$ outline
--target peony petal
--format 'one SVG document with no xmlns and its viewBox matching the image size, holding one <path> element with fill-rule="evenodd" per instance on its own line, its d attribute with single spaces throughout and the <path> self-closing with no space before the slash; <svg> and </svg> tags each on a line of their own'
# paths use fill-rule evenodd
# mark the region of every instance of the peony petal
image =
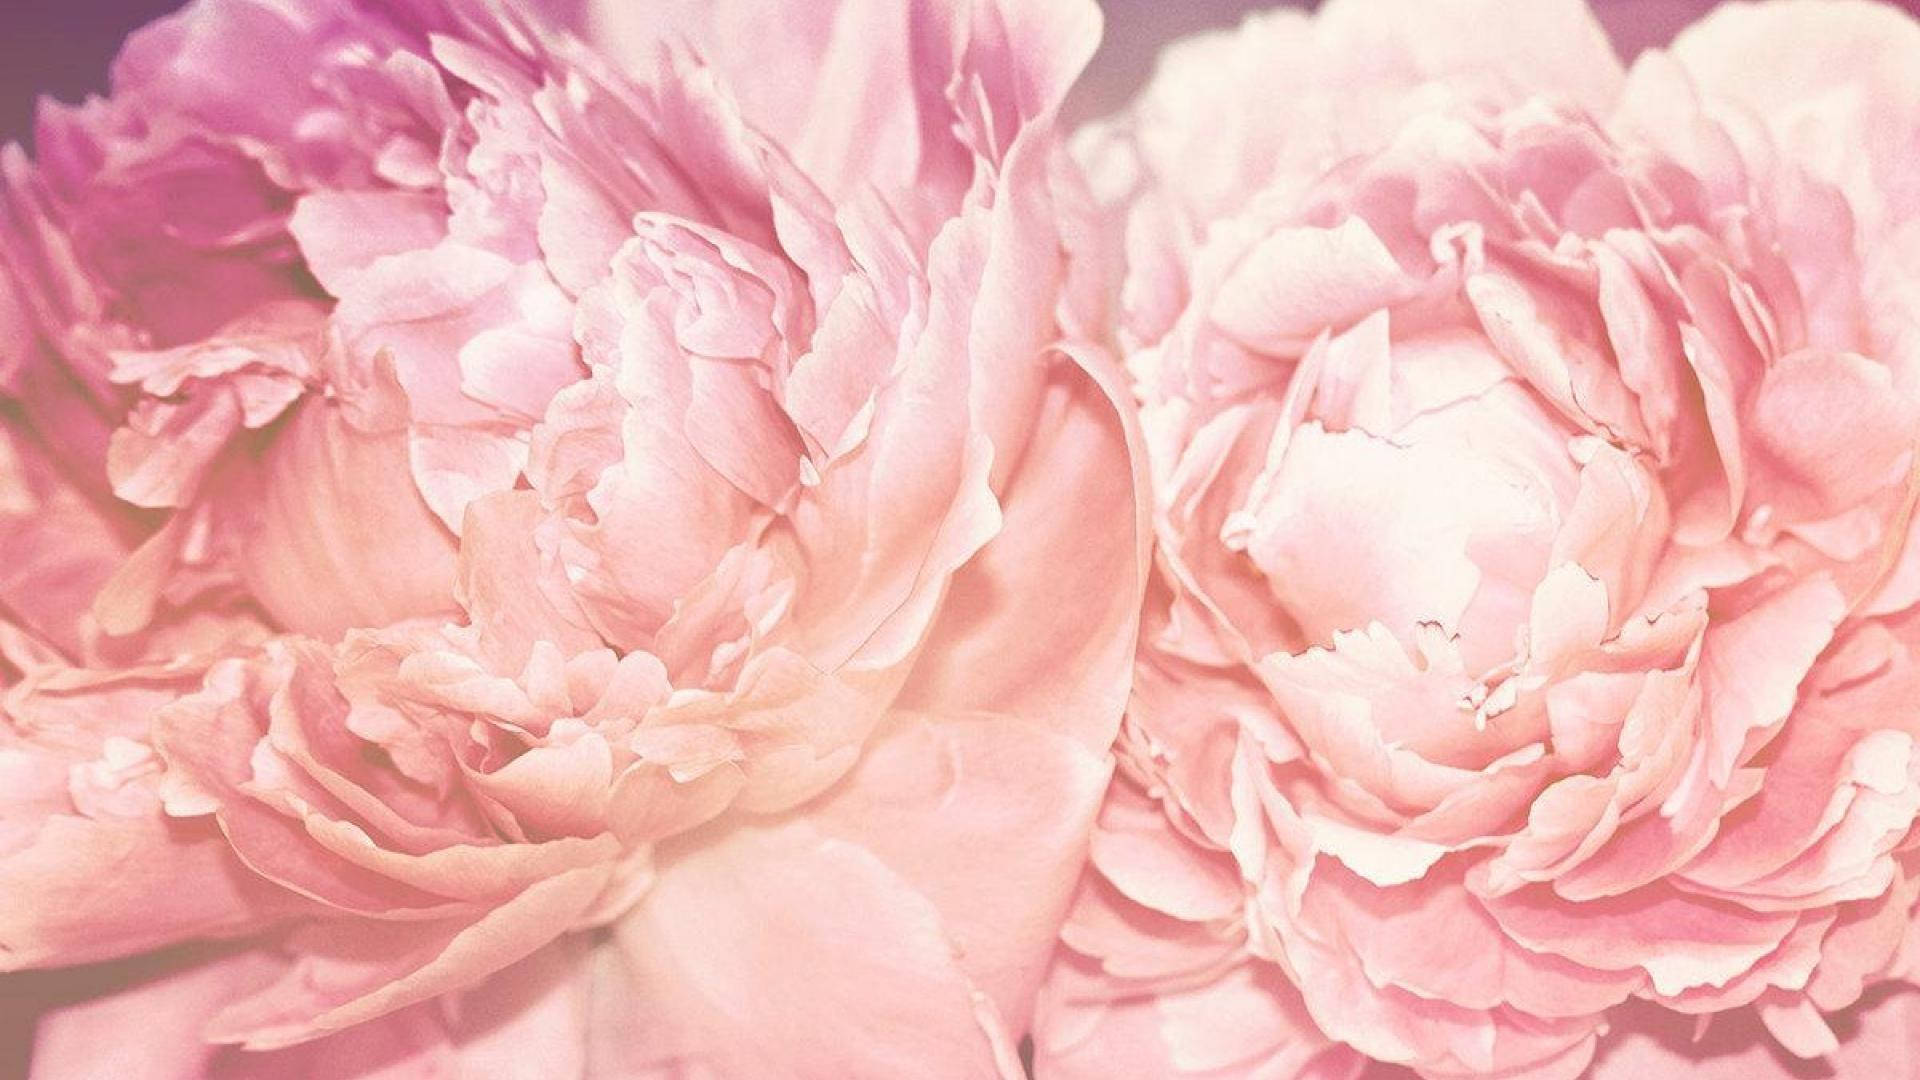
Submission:
<svg viewBox="0 0 1920 1080">
<path fill-rule="evenodd" d="M 1279 356 L 1300 350 L 1324 329 L 1340 329 L 1409 295 L 1413 284 L 1365 221 L 1352 217 L 1334 229 L 1280 228 L 1254 245 L 1212 300 L 1211 320 L 1248 347 Z"/>
<path fill-rule="evenodd" d="M 1750 110 L 1774 133 L 1786 154 L 1843 188 L 1870 236 L 1894 215 L 1910 211 L 1920 194 L 1904 165 L 1920 127 L 1920 86 L 1915 83 L 1915 59 L 1920 56 L 1920 27 L 1896 8 L 1860 2 L 1827 5 L 1798 3 L 1718 9 L 1675 39 L 1672 55 L 1704 91 Z"/>
<path fill-rule="evenodd" d="M 208 1039 L 241 1044 L 252 1049 L 275 1049 L 385 1015 L 405 1006 L 471 984 L 534 953 L 564 931 L 586 911 L 608 881 L 608 868 L 601 866 L 566 871 L 538 883 L 474 921 L 395 923 L 318 923 L 295 933 L 296 958 L 286 974 L 270 985 L 228 1005 L 208 1026 Z"/>
<path fill-rule="evenodd" d="M 1035 434 L 1002 494 L 1002 528 L 992 542 L 957 574 L 918 665 L 902 694 L 902 706 L 1050 717 L 1057 730 L 1074 733 L 1091 748 L 1108 745 L 1122 706 L 1150 534 L 1140 496 L 1146 485 L 1135 433 L 1122 409 L 1112 375 L 1097 356 L 1050 364 L 1054 382 L 1035 422 Z M 1076 525 L 1090 517 L 1115 523 L 1095 549 L 1079 540 Z M 1061 617 L 1044 627 L 1034 616 L 1048 611 Z M 1072 544 L 1076 557 L 1063 562 L 1055 556 Z"/>
<path fill-rule="evenodd" d="M 836 1075 L 851 1062 L 877 1075 L 910 1074 L 937 1077 L 1017 1076 L 1017 1067 L 994 1042 L 1001 1038 L 990 1002 L 963 973 L 936 907 L 872 854 L 800 821 L 768 828 L 742 828 L 694 842 L 662 860 L 660 878 L 651 893 L 615 929 L 621 969 L 642 1012 L 621 1019 L 637 1034 L 632 1044 L 648 1061 L 731 1075 Z"/>
<path fill-rule="evenodd" d="M 935 906 L 967 979 L 993 999 L 996 1012 L 1014 1031 L 1025 1027 L 1033 995 L 1074 888 L 1088 829 L 1109 772 L 1107 764 L 1068 735 L 1020 721 L 973 718 L 938 719 L 896 714 L 887 720 L 892 731 L 871 746 L 846 782 L 808 814 L 822 833 L 870 851 Z"/>
</svg>

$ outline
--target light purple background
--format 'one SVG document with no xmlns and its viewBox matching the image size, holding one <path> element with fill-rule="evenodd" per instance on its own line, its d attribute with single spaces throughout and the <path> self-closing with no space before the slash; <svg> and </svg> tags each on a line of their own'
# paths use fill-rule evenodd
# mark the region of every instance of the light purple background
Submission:
<svg viewBox="0 0 1920 1080">
<path fill-rule="evenodd" d="M 120 40 L 130 29 L 180 5 L 181 0 L 0 0 L 0 142 L 26 134 L 34 96 L 42 91 L 70 101 L 102 86 L 107 62 Z M 1273 5 L 1273 0 L 1102 0 L 1108 14 L 1106 42 L 1075 98 L 1073 116 L 1090 116 L 1120 103 L 1149 73 L 1155 51 L 1167 40 L 1200 28 L 1234 24 L 1246 10 Z M 1710 0 L 1592 0 L 1624 56 L 1630 57 L 1648 44 L 1660 43 L 1711 5 Z M 1314 0 L 1280 0 L 1292 6 L 1311 6 Z M 1904 0 L 1904 7 L 1920 6 L 1920 0 Z M 525 0 L 530 3 L 566 2 L 570 0 Z"/>
</svg>

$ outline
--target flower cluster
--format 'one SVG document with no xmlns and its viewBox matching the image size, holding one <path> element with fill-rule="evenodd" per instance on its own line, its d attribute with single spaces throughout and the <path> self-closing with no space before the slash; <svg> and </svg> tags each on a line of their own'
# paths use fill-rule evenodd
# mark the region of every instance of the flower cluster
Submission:
<svg viewBox="0 0 1920 1080">
<path fill-rule="evenodd" d="M 1100 36 L 1093 0 L 593 0 L 196 0 L 127 40 L 104 98 L 42 107 L 28 151 L 0 151 L 0 1000 L 21 1003 L 33 1076 L 1083 1080 L 1634 1080 L 1654 1076 L 1904 1076 L 1920 1020 L 1920 21 L 1868 0 L 1733 3 L 1625 65 L 1582 0 L 1333 0 L 1176 43 L 1133 104 L 1067 134 L 1060 111 Z"/>
</svg>

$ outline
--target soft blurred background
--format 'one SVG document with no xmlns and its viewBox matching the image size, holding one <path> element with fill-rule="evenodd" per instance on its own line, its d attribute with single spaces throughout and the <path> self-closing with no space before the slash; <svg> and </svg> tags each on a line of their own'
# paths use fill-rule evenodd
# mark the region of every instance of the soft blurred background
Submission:
<svg viewBox="0 0 1920 1080">
<path fill-rule="evenodd" d="M 23 137 L 29 129 L 33 99 L 41 92 L 71 101 L 103 86 L 107 63 L 127 31 L 180 5 L 182 0 L 0 0 L 0 142 Z M 1150 72 L 1155 51 L 1168 40 L 1203 28 L 1232 25 L 1248 10 L 1273 5 L 1273 0 L 1102 0 L 1107 12 L 1107 34 L 1102 50 L 1080 88 L 1071 110 L 1078 119 L 1097 114 L 1123 102 Z M 1647 45 L 1662 42 L 1712 4 L 1710 0 L 1592 0 L 1623 55 L 1629 57 Z M 1312 7 L 1315 0 L 1282 0 L 1291 6 Z M 568 3 L 572 0 L 526 0 L 530 3 Z"/>
</svg>

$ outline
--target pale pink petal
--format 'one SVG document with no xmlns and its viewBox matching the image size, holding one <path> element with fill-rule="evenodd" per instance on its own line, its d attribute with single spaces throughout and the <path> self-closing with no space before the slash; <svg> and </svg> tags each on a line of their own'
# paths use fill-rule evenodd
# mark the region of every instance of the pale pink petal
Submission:
<svg viewBox="0 0 1920 1080">
<path fill-rule="evenodd" d="M 264 460 L 233 477 L 214 495 L 221 523 L 235 544 L 243 576 L 253 592 L 284 627 L 330 639 L 352 626 L 379 625 L 410 616 L 451 613 L 455 555 L 452 535 L 437 520 L 408 475 L 405 433 L 366 433 L 356 430 L 338 409 L 314 400 L 300 409 L 281 430 Z M 373 550 L 382 554 L 371 561 L 357 556 Z"/>
<path fill-rule="evenodd" d="M 1092 817 L 1109 772 L 1106 763 L 1063 732 L 1038 730 L 1020 721 L 973 718 L 925 718 L 898 713 L 887 721 L 894 730 L 873 745 L 842 787 L 808 814 L 823 834 L 860 846 L 877 856 L 935 906 L 970 982 L 992 997 L 999 1016 L 1015 1031 L 1023 1028 L 1048 952 L 1072 894 Z"/>
<path fill-rule="evenodd" d="M 1222 329 L 1250 347 L 1273 354 L 1302 348 L 1324 329 L 1339 329 L 1395 302 L 1411 292 L 1412 282 L 1363 220 L 1351 219 L 1332 229 L 1282 228 L 1254 244 L 1215 295 L 1209 315 Z"/>
<path fill-rule="evenodd" d="M 384 923 L 322 922 L 296 932 L 289 942 L 296 956 L 287 972 L 269 985 L 231 1003 L 211 1021 L 206 1034 L 215 1041 L 239 1043 L 254 1049 L 274 1049 L 385 1015 L 403 1007 L 473 983 L 534 953 L 567 929 L 586 912 L 607 882 L 606 867 L 569 870 L 527 888 L 523 893 L 474 920 Z"/>
<path fill-rule="evenodd" d="M 873 854 L 801 821 L 767 828 L 745 828 L 703 838 L 662 862 L 658 883 L 634 911 L 615 926 L 621 974 L 632 982 L 638 1014 L 618 1018 L 631 1028 L 640 1060 L 729 1075 L 830 1074 L 845 1068 L 850 1052 L 879 1072 L 956 1078 L 1018 1075 L 990 998 L 965 975 L 937 908 Z"/>
<path fill-rule="evenodd" d="M 1049 367 L 1055 380 L 1035 421 L 1035 433 L 1002 495 L 1002 528 L 991 544 L 957 574 L 922 658 L 902 695 L 903 705 L 1050 716 L 1093 748 L 1108 744 L 1122 705 L 1144 579 L 1148 528 L 1138 496 L 1146 480 L 1122 464 L 1145 465 L 1135 446 L 1136 436 L 1099 357 L 1077 362 L 1058 359 Z M 1091 517 L 1111 524 L 1095 546 L 1078 539 L 1078 525 Z M 1077 548 L 1071 561 L 1056 557 L 1069 545 Z M 1057 614 L 1058 620 L 1044 625 L 1035 616 Z"/>
<path fill-rule="evenodd" d="M 1920 30 L 1895 7 L 1859 2 L 1834 5 L 1796 2 L 1720 9 L 1675 39 L 1672 55 L 1703 90 L 1753 111 L 1791 155 L 1846 191 L 1870 236 L 1890 215 L 1911 211 L 1920 193 L 1905 165 L 1920 129 L 1920 88 L 1915 85 L 1914 57 L 1920 56 Z"/>
</svg>

